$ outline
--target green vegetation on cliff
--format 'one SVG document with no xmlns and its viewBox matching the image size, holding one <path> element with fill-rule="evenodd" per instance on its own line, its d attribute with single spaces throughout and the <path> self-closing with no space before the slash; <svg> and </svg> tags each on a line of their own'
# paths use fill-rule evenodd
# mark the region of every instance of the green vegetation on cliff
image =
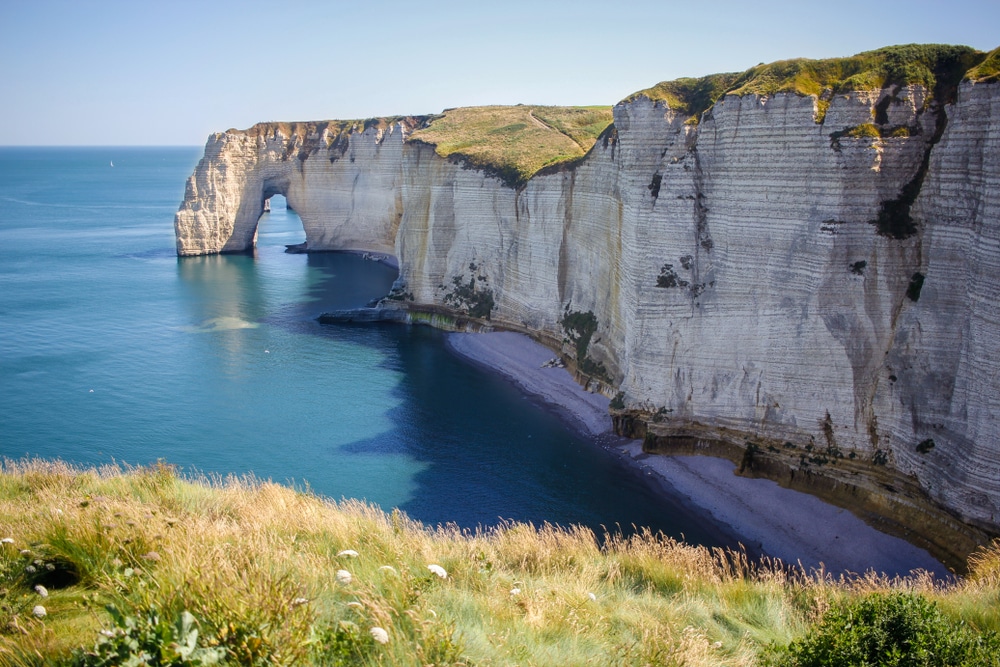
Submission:
<svg viewBox="0 0 1000 667">
<path fill-rule="evenodd" d="M 969 80 L 981 83 L 991 83 L 1000 82 L 1000 48 L 997 48 L 987 54 L 984 60 L 975 67 L 969 70 L 965 76 Z"/>
<path fill-rule="evenodd" d="M 937 655 L 956 665 L 997 665 L 1000 618 L 1000 542 L 971 559 L 969 578 L 951 583 L 934 582 L 926 575 L 890 580 L 875 575 L 846 579 L 807 573 L 651 535 L 598 539 L 588 530 L 510 524 L 494 531 L 470 533 L 451 528 L 428 529 L 397 512 L 389 514 L 356 501 L 333 503 L 277 485 L 245 479 L 185 481 L 166 465 L 130 470 L 75 470 L 61 463 L 4 461 L 0 470 L 0 665 L 30 665 L 594 665 L 933 664 Z M 896 662 L 858 662 L 872 655 L 894 657 Z"/>
<path fill-rule="evenodd" d="M 495 174 L 512 187 L 521 185 L 543 168 L 575 160 L 585 155 L 613 120 L 611 107 L 561 107 L 517 105 L 503 106 L 467 107 L 447 110 L 424 128 L 413 133 L 410 140 L 433 144 L 438 155 L 460 159 L 470 166 Z"/>
<path fill-rule="evenodd" d="M 630 102 L 640 97 L 646 97 L 654 101 L 665 101 L 670 108 L 696 121 L 700 115 L 731 89 L 735 83 L 744 73 L 725 73 L 723 74 L 714 74 L 698 78 L 684 78 L 661 82 L 650 88 L 634 93 L 623 101 Z"/>
<path fill-rule="evenodd" d="M 246 130 L 230 129 L 226 131 L 231 134 L 244 134 L 254 137 L 268 137 L 277 132 L 287 138 L 297 138 L 302 141 L 311 135 L 319 136 L 326 130 L 328 141 L 333 141 L 340 135 L 363 132 L 369 129 L 385 130 L 399 122 L 409 129 L 423 127 L 433 116 L 388 116 L 364 119 L 332 120 L 317 121 L 267 122 L 258 123 Z"/>
<path fill-rule="evenodd" d="M 916 84 L 947 97 L 965 74 L 988 58 L 987 54 L 965 46 L 911 44 L 887 47 L 847 57 L 815 60 L 807 59 L 793 59 L 758 65 L 738 74 L 717 74 L 695 79 L 681 79 L 661 83 L 632 95 L 627 100 L 644 96 L 656 101 L 664 101 L 682 113 L 695 118 L 725 95 L 770 95 L 787 92 L 805 96 L 814 95 L 820 98 L 821 117 L 832 95 L 854 91 L 877 90 L 891 86 Z M 989 57 L 996 58 L 996 50 Z"/>
</svg>

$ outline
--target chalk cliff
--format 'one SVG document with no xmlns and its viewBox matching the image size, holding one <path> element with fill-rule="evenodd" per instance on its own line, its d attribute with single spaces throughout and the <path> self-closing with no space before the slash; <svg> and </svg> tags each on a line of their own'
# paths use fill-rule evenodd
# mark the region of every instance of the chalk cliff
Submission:
<svg viewBox="0 0 1000 667">
<path fill-rule="evenodd" d="M 584 158 L 543 169 L 524 183 L 511 184 L 455 155 L 444 159 L 418 135 L 430 118 L 400 118 L 353 125 L 333 122 L 266 124 L 211 136 L 174 222 L 179 256 L 252 250 L 265 199 L 281 192 L 302 218 L 309 250 L 362 249 L 395 254 L 401 275 L 385 306 L 438 315 L 438 323 L 474 323 L 527 331 L 563 352 L 582 381 L 615 397 L 615 421 L 621 432 L 645 438 L 649 451 L 705 451 L 731 456 L 746 474 L 766 475 L 833 500 L 957 563 L 977 544 L 1000 531 L 1000 224 L 1000 84 L 994 75 L 935 90 L 916 84 L 815 95 L 746 92 L 724 95 L 693 120 L 678 104 L 641 94 L 614 107 L 614 121 Z"/>
</svg>

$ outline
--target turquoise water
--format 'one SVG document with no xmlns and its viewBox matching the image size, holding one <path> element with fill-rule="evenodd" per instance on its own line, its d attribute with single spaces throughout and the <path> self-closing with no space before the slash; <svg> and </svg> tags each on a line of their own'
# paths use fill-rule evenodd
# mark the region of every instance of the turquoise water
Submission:
<svg viewBox="0 0 1000 667">
<path fill-rule="evenodd" d="M 286 255 L 283 244 L 305 240 L 300 221 L 279 202 L 262 221 L 257 255 L 176 258 L 171 223 L 200 148 L 0 148 L 0 456 L 57 458 L 81 464 L 171 462 L 188 472 L 245 473 L 305 487 L 332 498 L 362 498 L 428 523 L 453 522 L 464 527 L 496 524 L 499 519 L 599 526 L 648 526 L 710 544 L 712 531 L 663 498 L 606 451 L 568 430 L 555 416 L 526 399 L 508 383 L 453 356 L 444 346 L 442 333 L 427 328 L 395 326 L 343 327 L 318 325 L 316 315 L 329 309 L 358 306 L 389 291 L 395 270 L 348 254 Z"/>
</svg>

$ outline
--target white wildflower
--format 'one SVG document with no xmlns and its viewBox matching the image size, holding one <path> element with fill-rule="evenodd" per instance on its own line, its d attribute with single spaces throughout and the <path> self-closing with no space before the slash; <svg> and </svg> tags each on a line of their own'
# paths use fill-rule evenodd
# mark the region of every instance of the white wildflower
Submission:
<svg viewBox="0 0 1000 667">
<path fill-rule="evenodd" d="M 32 574 L 36 572 L 37 568 L 33 565 L 29 565 L 25 567 L 25 572 Z"/>
<path fill-rule="evenodd" d="M 371 628 L 369 632 L 376 642 L 383 644 L 388 644 L 389 638 L 387 631 L 380 627 L 376 626 Z"/>
<path fill-rule="evenodd" d="M 712 643 L 712 647 L 716 649 L 721 649 L 723 645 L 724 644 L 720 641 L 719 641 Z"/>
<path fill-rule="evenodd" d="M 5 544 L 13 544 L 15 540 L 11 537 L 6 537 L 1 539 L 0 538 L 0 543 Z"/>
<path fill-rule="evenodd" d="M 440 578 L 445 579 L 448 575 L 445 569 L 439 565 L 435 564 L 431 564 L 427 566 L 428 571 L 429 570 Z"/>
<path fill-rule="evenodd" d="M 380 566 L 379 570 L 390 573 L 394 575 L 398 574 L 397 570 L 391 565 L 384 565 Z"/>
<path fill-rule="evenodd" d="M 36 585 L 34 588 L 35 592 L 42 598 L 48 597 L 48 591 L 44 586 L 40 585 Z"/>
<path fill-rule="evenodd" d="M 45 607 L 41 605 L 36 605 L 32 610 L 32 614 L 38 618 L 44 618 L 47 614 Z"/>
<path fill-rule="evenodd" d="M 29 556 L 33 553 L 28 549 L 23 549 L 19 552 L 21 556 Z"/>
<path fill-rule="evenodd" d="M 294 608 L 308 603 L 310 601 L 306 598 L 302 597 L 296 597 L 291 602 L 291 607 Z"/>
<path fill-rule="evenodd" d="M 358 557 L 358 552 L 350 549 L 340 551 L 337 555 L 339 557 Z"/>
<path fill-rule="evenodd" d="M 510 590 L 510 595 L 512 596 L 516 596 L 520 594 L 522 589 L 515 587 Z"/>
<path fill-rule="evenodd" d="M 348 602 L 346 606 L 353 609 L 357 609 L 359 610 L 363 609 L 363 605 L 359 602 L 355 601 L 350 601 L 352 602 Z"/>
<path fill-rule="evenodd" d="M 46 563 L 45 565 L 45 569 L 50 572 L 55 571 L 55 565 L 52 563 Z"/>
<path fill-rule="evenodd" d="M 595 601 L 597 600 L 597 596 L 592 592 L 588 592 L 588 596 L 591 601 Z"/>
<path fill-rule="evenodd" d="M 346 570 L 336 570 L 336 579 L 338 583 L 345 584 L 350 584 L 352 580 L 352 576 L 350 572 Z"/>
</svg>

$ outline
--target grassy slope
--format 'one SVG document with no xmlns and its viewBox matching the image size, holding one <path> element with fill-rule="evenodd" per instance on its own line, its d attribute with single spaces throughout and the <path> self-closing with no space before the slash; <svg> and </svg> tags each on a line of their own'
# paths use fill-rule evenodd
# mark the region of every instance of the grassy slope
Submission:
<svg viewBox="0 0 1000 667">
<path fill-rule="evenodd" d="M 894 85 L 919 84 L 933 91 L 939 83 L 953 86 L 972 68 L 983 62 L 987 55 L 969 47 L 944 45 L 920 45 L 912 44 L 884 48 L 847 57 L 817 60 L 797 59 L 758 65 L 743 72 L 664 82 L 630 96 L 629 100 L 641 96 L 664 101 L 684 114 L 695 118 L 725 94 L 742 95 L 752 94 L 771 95 L 782 92 L 821 96 L 860 90 L 877 90 Z"/>
<path fill-rule="evenodd" d="M 513 525 L 492 533 L 471 535 L 448 529 L 429 530 L 397 513 L 388 514 L 354 501 L 335 505 L 273 484 L 239 480 L 194 483 L 177 478 L 167 466 L 135 470 L 77 471 L 59 463 L 5 462 L 0 477 L 0 537 L 13 540 L 0 545 L 0 665 L 60 664 L 77 647 L 95 647 L 99 629 L 111 627 L 107 603 L 138 619 L 152 608 L 171 621 L 186 609 L 198 620 L 200 646 L 222 647 L 230 664 L 361 664 L 594 665 L 627 664 L 754 665 L 771 642 L 782 644 L 798 636 L 831 604 L 873 591 L 911 589 L 937 601 L 948 617 L 965 619 L 981 631 L 1000 628 L 1000 546 L 987 553 L 969 580 L 946 587 L 923 578 L 889 581 L 873 576 L 846 582 L 765 567 L 749 567 L 742 559 L 652 536 L 612 540 L 601 549 L 591 532 Z M 377 644 L 368 632 L 374 625 L 386 629 L 388 644 Z M 427 564 L 439 564 L 449 572 L 444 580 L 429 572 Z M 336 570 L 350 571 L 351 582 L 337 582 Z M 39 583 L 51 590 L 44 599 L 32 589 Z M 42 603 L 48 614 L 40 620 L 31 611 Z M 338 555 L 345 549 L 357 550 L 359 556 Z"/>
<path fill-rule="evenodd" d="M 611 107 L 555 107 L 518 105 L 506 106 L 467 107 L 448 110 L 440 117 L 432 120 L 427 128 L 414 132 L 410 139 L 434 145 L 437 153 L 443 157 L 454 156 L 462 158 L 472 166 L 497 174 L 510 186 L 520 185 L 544 167 L 576 159 L 586 154 L 599 136 L 613 121 Z"/>
<path fill-rule="evenodd" d="M 997 48 L 987 54 L 984 60 L 975 67 L 969 70 L 966 78 L 973 81 L 987 83 L 1000 82 L 1000 48 Z"/>
</svg>

